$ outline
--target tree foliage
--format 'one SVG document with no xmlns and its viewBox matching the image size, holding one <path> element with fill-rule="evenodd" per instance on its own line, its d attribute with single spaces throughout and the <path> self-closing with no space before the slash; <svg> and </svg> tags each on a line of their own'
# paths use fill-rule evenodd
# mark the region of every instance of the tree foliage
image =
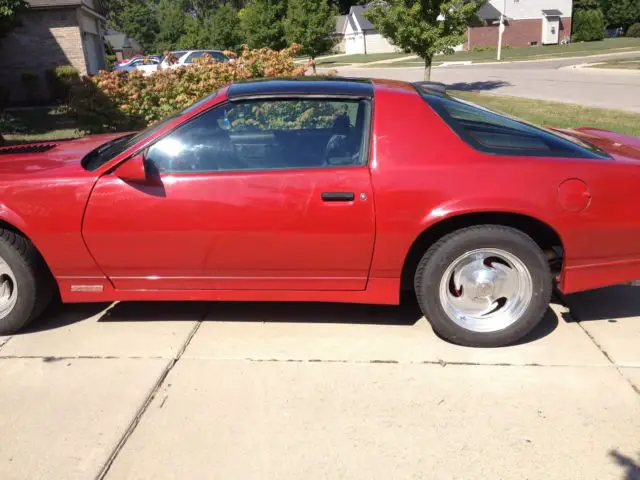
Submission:
<svg viewBox="0 0 640 480">
<path fill-rule="evenodd" d="M 209 19 L 208 24 L 209 31 L 211 32 L 210 39 L 210 46 L 213 48 L 226 49 L 236 51 L 240 49 L 244 39 L 241 30 L 240 20 L 236 9 L 229 3 L 220 5 Z"/>
<path fill-rule="evenodd" d="M 130 2 L 126 4 L 120 16 L 121 26 L 122 31 L 131 37 L 137 40 L 146 51 L 152 49 L 159 31 L 159 26 L 154 13 L 150 5 L 146 2 Z"/>
<path fill-rule="evenodd" d="M 335 28 L 335 18 L 338 13 L 337 8 L 326 0 L 289 0 L 285 24 L 286 39 L 290 42 L 302 45 L 301 53 L 312 58 L 327 52 L 332 48 L 334 41 L 332 34 Z"/>
<path fill-rule="evenodd" d="M 572 38 L 573 42 L 602 40 L 604 38 L 605 22 L 603 13 L 598 9 L 593 9 L 589 10 L 580 10 L 575 13 L 573 17 L 573 31 Z"/>
<path fill-rule="evenodd" d="M 181 0 L 160 0 L 156 8 L 156 17 L 159 27 L 159 33 L 155 41 L 156 50 L 160 52 L 174 49 L 178 46 L 182 35 L 186 33 L 186 28 L 188 24 L 187 18 L 185 14 L 185 2 Z"/>
<path fill-rule="evenodd" d="M 640 38 L 640 23 L 636 23 L 632 25 L 631 25 L 627 31 L 626 34 L 627 37 L 631 37 Z"/>
<path fill-rule="evenodd" d="M 0 0 L 0 38 L 6 36 L 10 31 L 13 28 L 19 23 L 19 14 L 26 10 L 27 6 L 25 0 Z"/>
<path fill-rule="evenodd" d="M 640 0 L 612 0 L 609 2 L 608 8 L 603 8 L 606 24 L 611 27 L 621 27 L 626 30 L 633 24 L 640 21 Z"/>
<path fill-rule="evenodd" d="M 583 10 L 587 10 L 596 9 L 600 8 L 602 1 L 600 0 L 573 0 L 573 11 L 575 12 Z M 617 1 L 619 0 L 614 0 Z"/>
<path fill-rule="evenodd" d="M 242 29 L 246 44 L 251 48 L 261 48 L 265 47 L 273 49 L 280 49 L 286 47 L 286 41 L 284 33 L 283 22 L 286 11 L 286 2 L 279 0 L 250 0 L 245 8 L 240 11 L 240 18 Z"/>
<path fill-rule="evenodd" d="M 465 42 L 467 26 L 478 20 L 478 11 L 483 2 L 460 0 L 378 0 L 366 14 L 367 18 L 373 23 L 382 35 L 392 40 L 394 44 L 406 51 L 417 55 L 425 61 L 425 80 L 429 80 L 432 61 L 434 55 L 440 53 L 448 54 L 453 53 L 454 47 Z"/>
<path fill-rule="evenodd" d="M 294 6 L 292 10 L 295 20 L 291 20 L 290 34 L 286 35 L 284 23 L 288 13 L 287 0 L 100 0 L 105 9 L 109 26 L 134 38 L 144 47 L 146 53 L 162 53 L 168 50 L 187 49 L 225 48 L 239 51 L 243 43 L 252 48 L 264 48 L 281 49 L 287 47 L 291 38 L 302 39 L 305 44 L 305 54 L 316 55 L 331 47 L 329 40 L 335 24 L 335 14 L 348 12 L 351 6 L 366 3 L 366 0 L 291 0 Z M 4 2 L 16 2 L 20 0 L 0 0 L 0 5 Z"/>
</svg>

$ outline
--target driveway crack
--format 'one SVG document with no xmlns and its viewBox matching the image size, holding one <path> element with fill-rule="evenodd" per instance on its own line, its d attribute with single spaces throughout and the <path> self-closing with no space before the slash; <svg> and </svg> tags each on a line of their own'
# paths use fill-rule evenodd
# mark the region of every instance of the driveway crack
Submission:
<svg viewBox="0 0 640 480">
<path fill-rule="evenodd" d="M 580 320 L 572 311 L 564 295 L 561 292 L 557 291 L 555 293 L 558 299 L 567 310 L 566 315 L 573 320 L 592 342 L 614 368 L 617 372 L 633 390 L 636 394 L 640 395 L 640 388 L 635 385 L 630 379 L 625 376 L 621 368 L 612 358 L 606 350 L 584 326 Z"/>
<path fill-rule="evenodd" d="M 171 359 L 146 397 L 122 436 L 114 448 L 96 477 L 96 480 L 103 480 L 108 474 L 110 469 L 120 452 L 136 429 L 141 419 L 144 415 L 155 398 L 165 380 L 175 366 L 179 361 L 199 329 L 208 312 L 204 312 L 202 316 L 196 323 L 181 346 L 175 357 Z"/>
</svg>

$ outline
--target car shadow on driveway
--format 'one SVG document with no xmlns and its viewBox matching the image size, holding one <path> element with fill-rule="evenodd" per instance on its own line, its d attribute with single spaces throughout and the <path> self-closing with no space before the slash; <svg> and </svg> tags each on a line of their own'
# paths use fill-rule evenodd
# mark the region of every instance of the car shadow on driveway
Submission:
<svg viewBox="0 0 640 480">
<path fill-rule="evenodd" d="M 620 285 L 568 295 L 564 298 L 571 311 L 571 315 L 563 315 L 567 322 L 606 321 L 610 323 L 615 323 L 619 320 L 640 317 L 640 287 L 628 285 Z"/>
<path fill-rule="evenodd" d="M 609 454 L 615 463 L 621 467 L 625 470 L 623 480 L 640 480 L 640 463 L 636 462 L 632 457 L 624 455 L 616 450 L 612 450 Z M 638 455 L 639 462 L 640 460 L 640 452 Z"/>
<path fill-rule="evenodd" d="M 114 324 L 130 322 L 191 321 L 202 320 L 206 322 L 264 322 L 297 323 L 410 326 L 414 325 L 424 317 L 413 295 L 405 295 L 399 306 L 296 302 L 136 302 L 58 305 L 48 310 L 28 328 L 17 335 L 23 335 L 68 327 L 84 322 L 96 321 L 102 324 Z M 558 325 L 558 317 L 550 307 L 540 324 L 527 336 L 515 345 L 519 345 L 540 340 L 553 332 Z"/>
</svg>

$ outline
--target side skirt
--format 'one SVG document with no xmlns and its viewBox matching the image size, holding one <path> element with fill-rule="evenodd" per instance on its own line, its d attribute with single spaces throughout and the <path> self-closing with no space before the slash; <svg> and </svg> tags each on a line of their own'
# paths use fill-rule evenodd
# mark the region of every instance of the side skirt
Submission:
<svg viewBox="0 0 640 480">
<path fill-rule="evenodd" d="M 375 278 L 369 279 L 366 290 L 358 291 L 314 291 L 308 290 L 302 291 L 282 290 L 116 290 L 105 278 L 57 278 L 63 303 L 79 303 L 125 301 L 281 301 L 304 302 L 326 302 L 399 305 L 400 278 Z"/>
</svg>

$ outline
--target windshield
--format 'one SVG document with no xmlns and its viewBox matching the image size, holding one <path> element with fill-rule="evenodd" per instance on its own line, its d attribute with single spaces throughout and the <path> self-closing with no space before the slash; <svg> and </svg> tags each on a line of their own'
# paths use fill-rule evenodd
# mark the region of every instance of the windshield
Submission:
<svg viewBox="0 0 640 480">
<path fill-rule="evenodd" d="M 99 146 L 84 157 L 82 161 L 82 166 L 87 170 L 92 171 L 99 168 L 113 158 L 140 142 L 156 133 L 173 120 L 196 109 L 216 96 L 217 91 L 212 94 L 198 101 L 182 110 L 175 113 L 142 131 L 136 134 L 130 134 L 117 138 Z"/>
</svg>

